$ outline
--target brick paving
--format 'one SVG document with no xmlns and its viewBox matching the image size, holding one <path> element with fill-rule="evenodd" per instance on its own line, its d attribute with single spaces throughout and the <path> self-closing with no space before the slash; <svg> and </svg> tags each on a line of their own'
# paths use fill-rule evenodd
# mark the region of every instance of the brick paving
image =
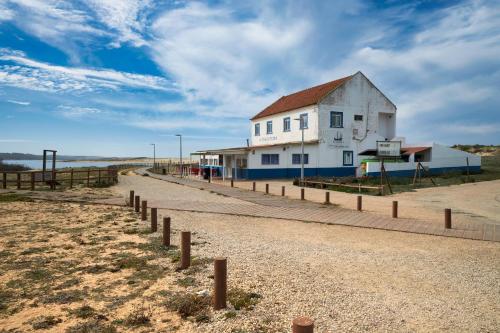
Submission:
<svg viewBox="0 0 500 333">
<path fill-rule="evenodd" d="M 261 192 L 226 186 L 197 180 L 174 177 L 169 175 L 159 175 L 149 173 L 149 177 L 175 184 L 187 186 L 191 188 L 208 191 L 240 200 L 235 203 L 201 201 L 171 198 L 167 198 L 156 190 L 152 192 L 147 190 L 147 184 L 141 184 L 142 177 L 127 177 L 127 181 L 131 187 L 138 194 L 145 190 L 144 199 L 148 199 L 148 206 L 163 209 L 236 215 L 293 220 L 376 229 L 459 238 L 500 242 L 500 228 L 493 224 L 454 223 L 451 229 L 444 229 L 444 223 L 440 226 L 416 219 L 400 218 L 395 219 L 370 213 L 351 210 L 333 205 L 327 205 L 313 202 L 266 194 Z M 138 174 L 145 173 L 141 169 Z"/>
</svg>

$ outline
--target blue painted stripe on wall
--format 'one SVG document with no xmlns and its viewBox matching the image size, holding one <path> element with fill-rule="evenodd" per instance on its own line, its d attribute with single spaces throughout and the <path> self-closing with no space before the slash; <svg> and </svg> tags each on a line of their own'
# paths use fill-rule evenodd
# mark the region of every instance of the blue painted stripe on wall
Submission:
<svg viewBox="0 0 500 333">
<path fill-rule="evenodd" d="M 433 168 L 429 169 L 430 174 L 435 175 L 444 174 L 442 173 L 459 172 L 466 171 L 468 167 L 464 166 L 458 167 L 451 167 Z M 397 171 L 387 171 L 387 175 L 394 177 L 413 177 L 415 173 L 415 170 L 399 170 Z M 472 173 L 477 173 L 481 171 L 481 166 L 470 166 L 468 170 Z M 375 177 L 379 177 L 381 172 L 369 172 L 366 176 Z"/>
<path fill-rule="evenodd" d="M 247 169 L 247 179 L 268 179 L 289 178 L 293 178 L 300 177 L 300 168 L 275 168 L 271 169 Z M 337 168 L 305 168 L 304 173 L 305 177 L 322 176 L 327 177 L 331 177 L 354 176 L 356 171 L 356 167 L 341 167 Z"/>
</svg>

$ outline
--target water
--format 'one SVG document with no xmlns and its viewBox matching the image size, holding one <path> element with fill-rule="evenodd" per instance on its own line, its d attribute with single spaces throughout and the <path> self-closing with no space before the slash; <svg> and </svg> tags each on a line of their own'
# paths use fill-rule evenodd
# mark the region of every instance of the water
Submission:
<svg viewBox="0 0 500 333">
<path fill-rule="evenodd" d="M 67 168 L 90 167 L 107 167 L 111 165 L 130 164 L 142 165 L 145 163 L 129 163 L 122 161 L 60 161 L 56 160 L 56 168 Z M 3 160 L 2 162 L 6 164 L 21 164 L 26 166 L 32 169 L 42 169 L 43 165 L 43 160 Z M 46 165 L 47 169 L 52 169 L 52 161 L 47 159 Z"/>
</svg>

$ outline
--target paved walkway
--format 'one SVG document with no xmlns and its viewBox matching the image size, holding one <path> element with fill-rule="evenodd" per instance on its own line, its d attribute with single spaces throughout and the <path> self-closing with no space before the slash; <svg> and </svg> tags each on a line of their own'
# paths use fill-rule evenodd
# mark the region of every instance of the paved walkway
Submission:
<svg viewBox="0 0 500 333">
<path fill-rule="evenodd" d="M 186 211 L 214 213 L 293 220 L 387 230 L 441 236 L 492 241 L 500 241 L 500 228 L 493 224 L 454 224 L 452 229 L 446 229 L 442 226 L 415 219 L 392 218 L 365 212 L 360 212 L 334 206 L 299 200 L 257 192 L 189 179 L 183 179 L 167 175 L 158 175 L 149 173 L 149 177 L 127 176 L 121 178 L 120 182 L 124 195 L 127 189 L 134 189 L 138 195 L 142 193 L 142 198 L 148 200 L 148 206 L 166 209 Z M 170 188 L 162 192 L 162 187 L 157 186 L 151 191 L 153 178 L 175 184 L 186 186 L 195 189 L 202 190 L 237 200 L 215 200 L 217 196 L 212 194 L 213 199 L 197 200 L 195 192 L 189 192 L 179 196 L 172 192 L 186 192 Z M 138 170 L 139 174 L 144 173 L 144 170 Z"/>
</svg>

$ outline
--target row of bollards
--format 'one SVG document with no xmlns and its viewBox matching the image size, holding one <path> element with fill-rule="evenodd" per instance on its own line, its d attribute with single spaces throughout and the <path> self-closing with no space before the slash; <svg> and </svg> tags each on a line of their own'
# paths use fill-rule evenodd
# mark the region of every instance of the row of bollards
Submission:
<svg viewBox="0 0 500 333">
<path fill-rule="evenodd" d="M 215 310 L 223 309 L 226 308 L 227 290 L 227 258 L 216 258 L 214 262 L 214 285 L 213 306 Z M 180 249 L 181 253 L 180 257 L 180 269 L 188 269 L 191 265 L 191 231 L 181 231 L 181 244 Z M 134 208 L 137 213 L 141 212 L 141 219 L 146 222 L 147 219 L 147 201 L 145 200 L 141 201 L 140 196 L 136 196 L 134 191 L 130 190 L 130 197 L 129 206 Z M 162 245 L 169 248 L 171 244 L 171 217 L 163 217 L 163 230 Z M 158 209 L 154 207 L 150 210 L 151 220 L 151 231 L 156 233 L 157 229 Z"/>
</svg>

